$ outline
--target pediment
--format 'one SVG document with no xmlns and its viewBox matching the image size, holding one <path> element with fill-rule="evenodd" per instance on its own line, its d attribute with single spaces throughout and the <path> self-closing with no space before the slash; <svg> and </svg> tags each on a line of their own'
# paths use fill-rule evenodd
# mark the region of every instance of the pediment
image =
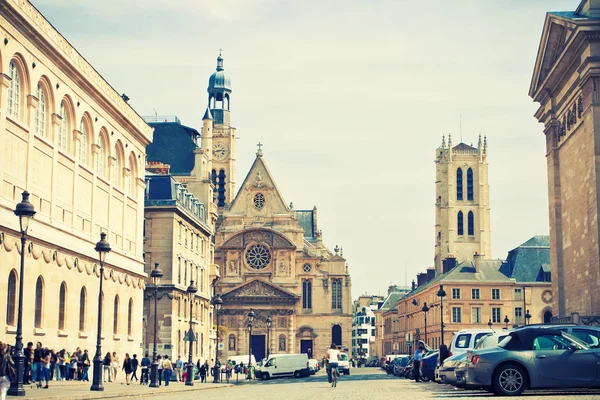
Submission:
<svg viewBox="0 0 600 400">
<path fill-rule="evenodd" d="M 266 303 L 270 304 L 275 303 L 280 303 L 293 304 L 298 300 L 299 296 L 290 291 L 258 278 L 244 283 L 233 288 L 221 296 L 225 304 L 228 303 L 237 303 L 241 302 L 248 303 Z"/>
</svg>

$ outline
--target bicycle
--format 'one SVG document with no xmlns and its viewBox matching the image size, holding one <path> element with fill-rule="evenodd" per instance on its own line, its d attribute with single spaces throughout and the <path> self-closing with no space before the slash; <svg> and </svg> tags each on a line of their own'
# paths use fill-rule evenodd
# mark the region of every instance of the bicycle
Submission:
<svg viewBox="0 0 600 400">
<path fill-rule="evenodd" d="M 334 366 L 330 368 L 331 380 L 331 384 L 334 388 L 337 386 L 338 376 L 337 366 Z"/>
</svg>

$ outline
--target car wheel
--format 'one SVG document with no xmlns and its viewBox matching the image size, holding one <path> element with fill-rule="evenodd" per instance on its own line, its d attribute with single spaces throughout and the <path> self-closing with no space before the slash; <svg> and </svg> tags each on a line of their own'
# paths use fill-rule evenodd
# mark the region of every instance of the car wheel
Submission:
<svg viewBox="0 0 600 400">
<path fill-rule="evenodd" d="M 265 380 L 269 380 L 270 378 L 269 373 L 263 373 L 262 375 L 262 379 Z"/>
<path fill-rule="evenodd" d="M 347 370 L 345 374 L 348 375 L 350 375 L 350 370 Z"/>
<path fill-rule="evenodd" d="M 493 389 L 496 394 L 507 396 L 514 396 L 522 394 L 525 389 L 527 378 L 524 370 L 520 366 L 512 364 L 508 364 L 502 366 L 495 371 L 493 379 Z"/>
<path fill-rule="evenodd" d="M 300 371 L 295 371 L 294 374 L 294 378 L 300 378 L 301 376 L 301 375 Z"/>
</svg>

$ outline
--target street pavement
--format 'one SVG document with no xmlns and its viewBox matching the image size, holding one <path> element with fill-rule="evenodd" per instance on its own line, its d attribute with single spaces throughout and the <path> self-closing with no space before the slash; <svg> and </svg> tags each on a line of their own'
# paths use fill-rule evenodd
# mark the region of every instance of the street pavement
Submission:
<svg viewBox="0 0 600 400">
<path fill-rule="evenodd" d="M 241 375 L 238 382 L 233 378 L 230 385 L 209 383 L 203 384 L 195 383 L 194 387 L 188 387 L 181 383 L 171 383 L 169 387 L 153 389 L 135 384 L 128 386 L 118 383 L 105 384 L 105 392 L 89 392 L 90 383 L 72 382 L 54 382 L 48 390 L 27 388 L 27 395 L 24 399 L 69 400 L 111 398 L 129 398 L 173 400 L 196 400 L 200 398 L 208 400 L 237 399 L 275 400 L 303 400 L 307 399 L 348 400 L 404 400 L 427 399 L 475 400 L 482 397 L 495 398 L 492 394 L 482 391 L 472 391 L 458 390 L 450 386 L 433 383 L 418 383 L 388 375 L 378 368 L 353 368 L 350 376 L 341 376 L 337 388 L 331 388 L 324 371 L 320 371 L 317 375 L 300 379 L 272 379 L 268 381 L 244 381 Z M 600 390 L 559 390 L 526 392 L 524 397 L 530 400 L 596 400 L 600 398 Z"/>
</svg>

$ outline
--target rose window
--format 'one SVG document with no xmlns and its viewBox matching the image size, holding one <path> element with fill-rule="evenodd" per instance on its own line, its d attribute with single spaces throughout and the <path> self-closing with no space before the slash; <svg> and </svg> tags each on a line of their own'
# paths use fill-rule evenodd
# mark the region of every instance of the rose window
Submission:
<svg viewBox="0 0 600 400">
<path fill-rule="evenodd" d="M 312 269 L 312 268 L 311 264 L 307 263 L 303 265 L 303 271 L 306 273 L 310 273 Z"/>
<path fill-rule="evenodd" d="M 271 254 L 268 248 L 261 244 L 257 244 L 250 246 L 246 252 L 246 262 L 251 268 L 258 269 L 263 269 L 270 263 L 271 259 Z"/>
<path fill-rule="evenodd" d="M 254 197 L 254 206 L 259 210 L 263 208 L 265 204 L 265 198 L 263 194 L 261 193 L 257 193 Z"/>
</svg>

